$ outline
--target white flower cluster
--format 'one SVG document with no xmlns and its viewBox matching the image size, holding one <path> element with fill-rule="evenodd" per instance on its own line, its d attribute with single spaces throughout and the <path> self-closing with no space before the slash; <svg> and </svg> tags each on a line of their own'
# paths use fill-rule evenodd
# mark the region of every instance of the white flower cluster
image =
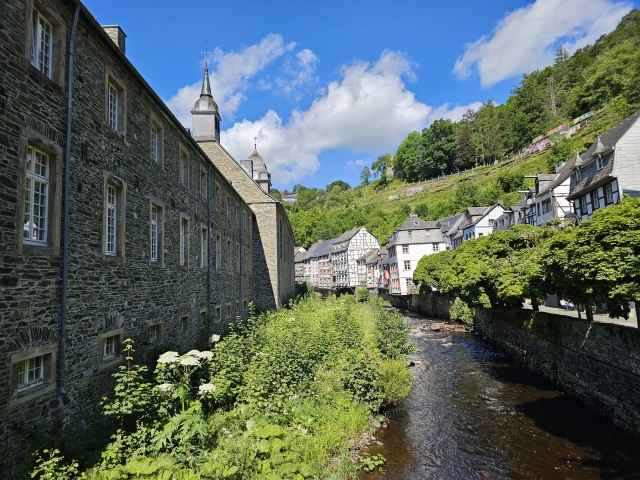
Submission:
<svg viewBox="0 0 640 480">
<path fill-rule="evenodd" d="M 173 384 L 165 383 L 164 384 L 158 385 L 158 389 L 164 392 L 171 390 Z"/>
<path fill-rule="evenodd" d="M 192 356 L 186 356 L 180 360 L 180 365 L 187 366 L 198 366 L 200 363 L 198 359 Z"/>
<path fill-rule="evenodd" d="M 179 361 L 179 357 L 177 352 L 169 351 L 168 351 L 159 356 L 157 363 L 164 364 L 168 364 L 175 363 Z"/>
<path fill-rule="evenodd" d="M 214 334 L 209 338 L 210 343 L 217 343 L 220 339 L 221 338 L 220 335 Z"/>
<path fill-rule="evenodd" d="M 212 384 L 203 384 L 199 386 L 199 395 L 203 395 L 207 393 L 212 392 L 216 390 L 216 386 Z"/>
</svg>

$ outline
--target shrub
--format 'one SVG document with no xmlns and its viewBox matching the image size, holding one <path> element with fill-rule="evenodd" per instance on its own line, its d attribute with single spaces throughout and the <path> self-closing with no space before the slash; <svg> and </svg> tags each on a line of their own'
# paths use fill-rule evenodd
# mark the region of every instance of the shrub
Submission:
<svg viewBox="0 0 640 480">
<path fill-rule="evenodd" d="M 359 302 L 366 302 L 369 297 L 369 291 L 367 287 L 365 286 L 360 286 L 356 288 L 355 292 L 356 300 Z"/>
<path fill-rule="evenodd" d="M 473 325 L 473 314 L 471 309 L 457 296 L 454 301 L 450 303 L 450 318 L 454 320 L 459 320 L 468 325 Z"/>
</svg>

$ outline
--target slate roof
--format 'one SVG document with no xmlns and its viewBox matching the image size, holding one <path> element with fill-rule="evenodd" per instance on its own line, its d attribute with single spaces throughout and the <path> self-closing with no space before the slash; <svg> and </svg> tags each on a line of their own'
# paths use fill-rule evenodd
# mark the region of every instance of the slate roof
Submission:
<svg viewBox="0 0 640 480">
<path fill-rule="evenodd" d="M 336 239 L 326 240 L 320 243 L 314 251 L 311 256 L 312 258 L 325 256 L 330 254 L 333 245 Z"/>
<path fill-rule="evenodd" d="M 341 243 L 352 239 L 362 227 L 353 227 L 352 229 L 344 233 L 338 237 L 336 239 L 334 243 Z"/>
<path fill-rule="evenodd" d="M 416 215 L 410 215 L 406 222 L 397 230 L 400 231 L 416 230 L 425 229 L 433 229 L 441 227 L 438 222 L 430 221 L 426 221 L 421 219 Z"/>
<path fill-rule="evenodd" d="M 554 189 L 563 183 L 572 175 L 574 167 L 576 160 L 576 156 L 566 163 L 556 172 L 554 180 L 547 185 L 539 191 L 538 195 L 541 195 L 549 191 Z"/>
<path fill-rule="evenodd" d="M 569 200 L 574 200 L 583 194 L 596 188 L 603 184 L 607 183 L 612 180 L 613 164 L 614 151 L 612 151 L 602 157 L 604 165 L 601 169 L 596 171 L 591 175 L 583 174 L 582 178 L 572 187 L 570 195 L 566 198 Z M 595 166 L 591 168 L 595 170 Z"/>
<path fill-rule="evenodd" d="M 607 152 L 613 148 L 622 137 L 640 117 L 640 109 L 633 114 L 615 126 L 598 137 L 598 141 L 594 142 L 591 146 L 585 153 L 581 155 L 581 162 L 576 166 L 581 166 L 589 163 L 592 158 L 599 153 Z"/>
<path fill-rule="evenodd" d="M 468 213 L 472 216 L 483 216 L 488 212 L 491 207 L 468 207 L 467 209 Z"/>
</svg>

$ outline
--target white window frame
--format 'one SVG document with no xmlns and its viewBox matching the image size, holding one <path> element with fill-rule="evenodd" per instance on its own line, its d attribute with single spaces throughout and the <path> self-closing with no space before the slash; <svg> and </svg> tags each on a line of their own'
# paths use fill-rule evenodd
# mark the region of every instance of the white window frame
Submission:
<svg viewBox="0 0 640 480">
<path fill-rule="evenodd" d="M 180 218 L 180 266 L 188 266 L 188 236 L 189 230 L 188 219 L 184 218 Z"/>
<path fill-rule="evenodd" d="M 438 253 L 439 251 L 439 244 L 437 243 L 433 243 L 432 245 L 432 249 L 433 253 Z"/>
<path fill-rule="evenodd" d="M 17 384 L 17 389 L 18 395 L 44 384 L 45 355 L 39 355 L 20 361 L 17 366 L 17 373 L 18 377 Z M 29 378 L 31 371 L 33 374 L 33 379 Z M 25 374 L 27 378 L 25 379 Z"/>
<path fill-rule="evenodd" d="M 200 254 L 201 258 L 201 268 L 206 268 L 207 264 L 207 229 L 205 228 L 201 228 L 201 250 Z"/>
<path fill-rule="evenodd" d="M 403 264 L 403 271 L 410 271 L 411 269 L 411 261 L 409 260 L 405 260 Z"/>
<path fill-rule="evenodd" d="M 33 8 L 32 25 L 31 52 L 30 63 L 48 78 L 52 78 L 53 37 L 53 25 L 37 10 Z"/>
<path fill-rule="evenodd" d="M 26 178 L 25 184 L 24 227 L 23 242 L 26 244 L 43 245 L 47 245 L 48 235 L 49 197 L 49 177 L 51 166 L 51 162 L 48 154 L 34 147 L 29 146 L 27 150 L 27 155 Z M 38 215 L 34 212 L 38 206 Z M 40 201 L 36 206 L 37 196 Z M 38 161 L 39 158 L 44 161 Z M 34 233 L 37 238 L 34 239 Z"/>
<path fill-rule="evenodd" d="M 592 192 L 591 196 L 592 204 L 592 210 L 596 211 L 595 210 L 600 208 L 600 201 L 598 192 L 598 188 Z"/>
<path fill-rule="evenodd" d="M 409 252 L 409 245 L 402 245 L 402 253 L 404 254 L 408 254 Z"/>
<path fill-rule="evenodd" d="M 157 342 L 161 342 L 162 340 L 162 324 L 158 323 L 159 324 L 150 325 L 149 330 L 149 342 L 152 343 Z"/>
<path fill-rule="evenodd" d="M 160 137 L 160 130 L 158 126 L 152 123 L 151 130 L 151 146 L 152 160 L 156 163 L 160 163 L 160 151 L 159 147 Z"/>
<path fill-rule="evenodd" d="M 601 155 L 597 155 L 595 163 L 596 163 L 596 170 L 600 171 L 603 167 L 603 161 Z"/>
<path fill-rule="evenodd" d="M 152 262 L 159 262 L 159 244 L 160 246 L 159 237 L 159 207 L 153 203 L 151 206 L 151 249 L 150 258 Z"/>
<path fill-rule="evenodd" d="M 105 243 L 105 255 L 112 256 L 116 256 L 117 252 L 117 188 L 115 185 L 108 183 L 106 190 L 106 201 L 105 232 L 106 236 Z"/>
<path fill-rule="evenodd" d="M 103 348 L 102 357 L 103 361 L 109 361 L 117 357 L 117 342 L 120 336 L 121 335 L 111 335 L 103 339 Z"/>
<path fill-rule="evenodd" d="M 613 192 L 611 183 L 610 183 L 606 185 L 605 186 L 605 201 L 610 204 L 613 203 Z"/>
<path fill-rule="evenodd" d="M 107 117 L 108 121 L 108 125 L 116 131 L 118 131 L 119 127 L 118 122 L 119 98 L 119 90 L 112 82 L 108 82 L 108 103 L 107 107 L 108 111 Z"/>
</svg>

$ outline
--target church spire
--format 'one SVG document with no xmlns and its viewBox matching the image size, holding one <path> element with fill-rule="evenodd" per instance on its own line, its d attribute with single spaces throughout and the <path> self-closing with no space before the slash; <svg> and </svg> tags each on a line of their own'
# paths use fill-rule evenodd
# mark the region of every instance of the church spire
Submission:
<svg viewBox="0 0 640 480">
<path fill-rule="evenodd" d="M 200 96 L 207 96 L 212 97 L 208 71 L 208 63 L 209 62 L 205 61 L 205 66 L 203 83 L 201 92 Z"/>
</svg>

